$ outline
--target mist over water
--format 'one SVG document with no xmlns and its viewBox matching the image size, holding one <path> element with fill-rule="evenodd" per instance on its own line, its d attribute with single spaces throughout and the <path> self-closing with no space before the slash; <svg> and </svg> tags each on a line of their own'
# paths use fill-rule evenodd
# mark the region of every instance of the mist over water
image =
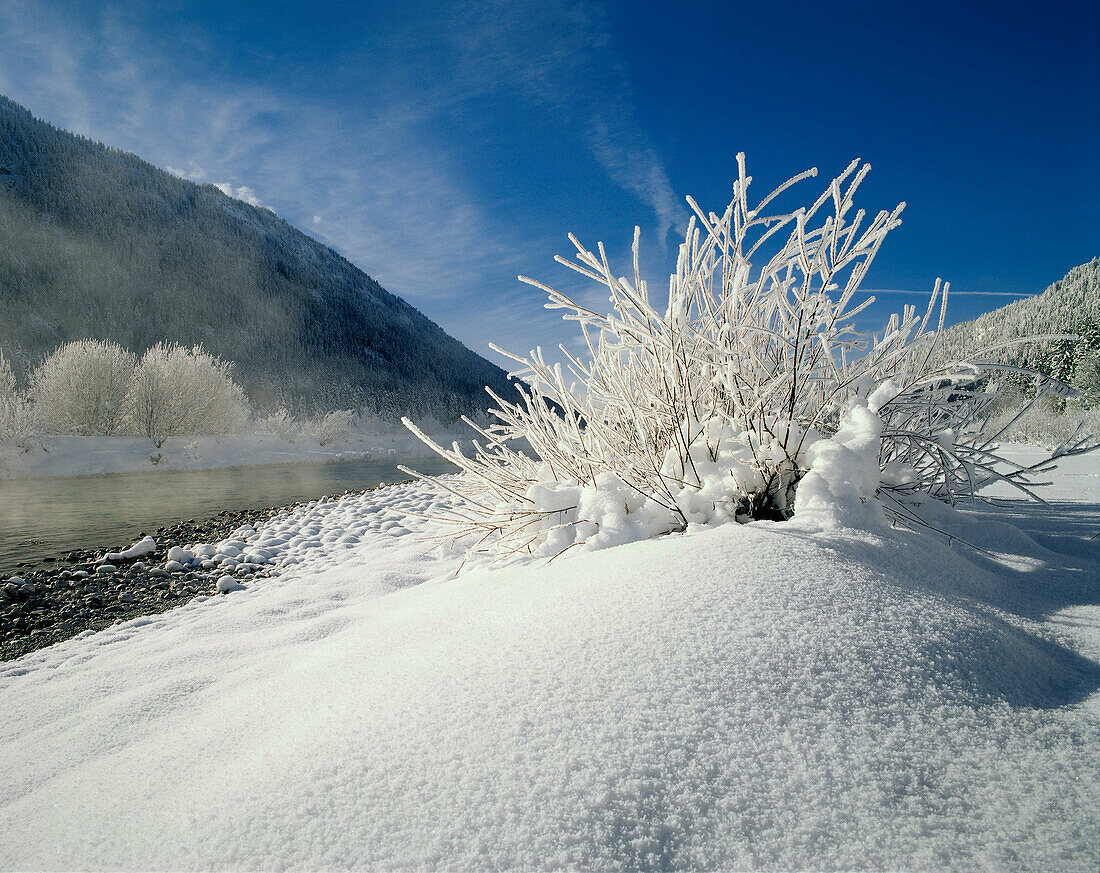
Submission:
<svg viewBox="0 0 1100 873">
<path fill-rule="evenodd" d="M 296 502 L 408 480 L 392 459 L 315 464 L 303 464 L 191 471 L 156 471 L 82 477 L 9 480 L 0 482 L 0 574 L 13 573 L 21 561 L 39 562 L 46 556 L 59 557 L 69 550 L 86 548 L 109 549 L 127 546 L 141 534 L 189 519 L 202 519 L 216 516 L 220 511 L 281 506 Z M 433 457 L 408 462 L 413 468 L 430 475 L 455 471 L 448 463 Z"/>
</svg>

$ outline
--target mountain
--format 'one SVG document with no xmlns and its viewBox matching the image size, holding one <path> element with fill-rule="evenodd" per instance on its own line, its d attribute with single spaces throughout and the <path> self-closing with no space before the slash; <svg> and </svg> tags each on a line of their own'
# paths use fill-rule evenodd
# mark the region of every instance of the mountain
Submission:
<svg viewBox="0 0 1100 873">
<path fill-rule="evenodd" d="M 205 346 L 209 351 L 235 363 L 237 376 L 259 408 L 282 404 L 304 412 L 363 405 L 389 417 L 411 412 L 446 419 L 487 408 L 484 386 L 510 393 L 506 372 L 470 351 L 406 302 L 392 294 L 343 257 L 265 210 L 231 198 L 212 185 L 200 185 L 175 177 L 130 154 L 56 128 L 0 96 L 0 347 L 24 371 L 60 343 L 83 337 L 113 340 L 138 353 L 161 339 Z"/>
<path fill-rule="evenodd" d="M 1100 356 L 1100 257 L 1069 271 L 1064 278 L 1052 284 L 1042 293 L 984 314 L 971 321 L 959 323 L 944 331 L 938 356 L 941 361 L 963 359 L 985 348 L 1023 337 L 1056 334 L 1076 334 L 1079 340 L 1054 340 L 1015 346 L 982 358 L 995 358 L 1004 363 L 1036 370 L 1084 389 L 1090 388 L 1084 381 L 1090 378 Z"/>
</svg>

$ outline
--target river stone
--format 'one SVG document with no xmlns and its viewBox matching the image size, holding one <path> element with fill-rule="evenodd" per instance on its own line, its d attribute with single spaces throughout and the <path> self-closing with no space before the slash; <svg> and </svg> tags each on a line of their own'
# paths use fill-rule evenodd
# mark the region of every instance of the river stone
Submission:
<svg viewBox="0 0 1100 873">
<path fill-rule="evenodd" d="M 194 553 L 191 551 L 178 546 L 173 546 L 168 551 L 166 556 L 168 561 L 175 561 L 182 564 L 191 562 L 194 558 Z"/>
<path fill-rule="evenodd" d="M 216 588 L 219 593 L 225 594 L 236 590 L 240 590 L 244 588 L 235 578 L 229 575 L 223 575 L 216 581 Z"/>
</svg>

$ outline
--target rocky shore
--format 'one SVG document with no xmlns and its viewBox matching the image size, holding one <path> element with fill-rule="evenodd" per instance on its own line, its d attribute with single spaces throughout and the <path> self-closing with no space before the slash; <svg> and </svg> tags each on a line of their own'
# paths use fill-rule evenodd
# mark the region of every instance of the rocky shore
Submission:
<svg viewBox="0 0 1100 873">
<path fill-rule="evenodd" d="M 175 547 L 222 540 L 247 524 L 257 528 L 277 514 L 294 509 L 297 504 L 286 507 L 225 511 L 208 520 L 192 519 L 150 532 L 156 543 L 155 551 L 131 559 L 119 558 L 105 563 L 102 558 L 109 552 L 122 553 L 128 543 L 100 549 L 73 551 L 33 566 L 21 565 L 15 575 L 0 577 L 0 661 L 7 661 L 90 630 L 95 632 L 121 621 L 166 611 L 198 597 L 218 594 L 218 580 L 226 575 L 224 567 L 180 566 L 178 562 L 168 562 L 168 552 Z M 268 575 L 274 568 L 243 565 L 231 571 L 239 578 Z"/>
</svg>

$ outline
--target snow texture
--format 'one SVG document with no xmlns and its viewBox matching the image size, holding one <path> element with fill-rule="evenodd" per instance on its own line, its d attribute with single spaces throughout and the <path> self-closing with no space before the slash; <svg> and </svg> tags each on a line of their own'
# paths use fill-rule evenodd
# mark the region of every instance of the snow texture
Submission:
<svg viewBox="0 0 1100 873">
<path fill-rule="evenodd" d="M 1096 870 L 1100 857 L 1100 551 L 1095 459 L 1085 456 L 1046 509 L 954 511 L 935 503 L 937 525 L 986 551 L 883 525 L 857 532 L 824 504 L 791 522 L 720 526 L 530 565 L 453 575 L 460 558 L 431 551 L 415 535 L 435 530 L 415 514 L 447 509 L 437 492 L 425 485 L 396 486 L 341 500 L 316 502 L 214 549 L 278 561 L 283 571 L 232 593 L 79 637 L 0 666 L 0 869 L 973 869 Z M 820 449 L 821 499 L 829 499 L 830 468 L 846 463 L 843 451 Z M 839 447 L 872 431 L 872 418 L 854 411 Z"/>
</svg>

